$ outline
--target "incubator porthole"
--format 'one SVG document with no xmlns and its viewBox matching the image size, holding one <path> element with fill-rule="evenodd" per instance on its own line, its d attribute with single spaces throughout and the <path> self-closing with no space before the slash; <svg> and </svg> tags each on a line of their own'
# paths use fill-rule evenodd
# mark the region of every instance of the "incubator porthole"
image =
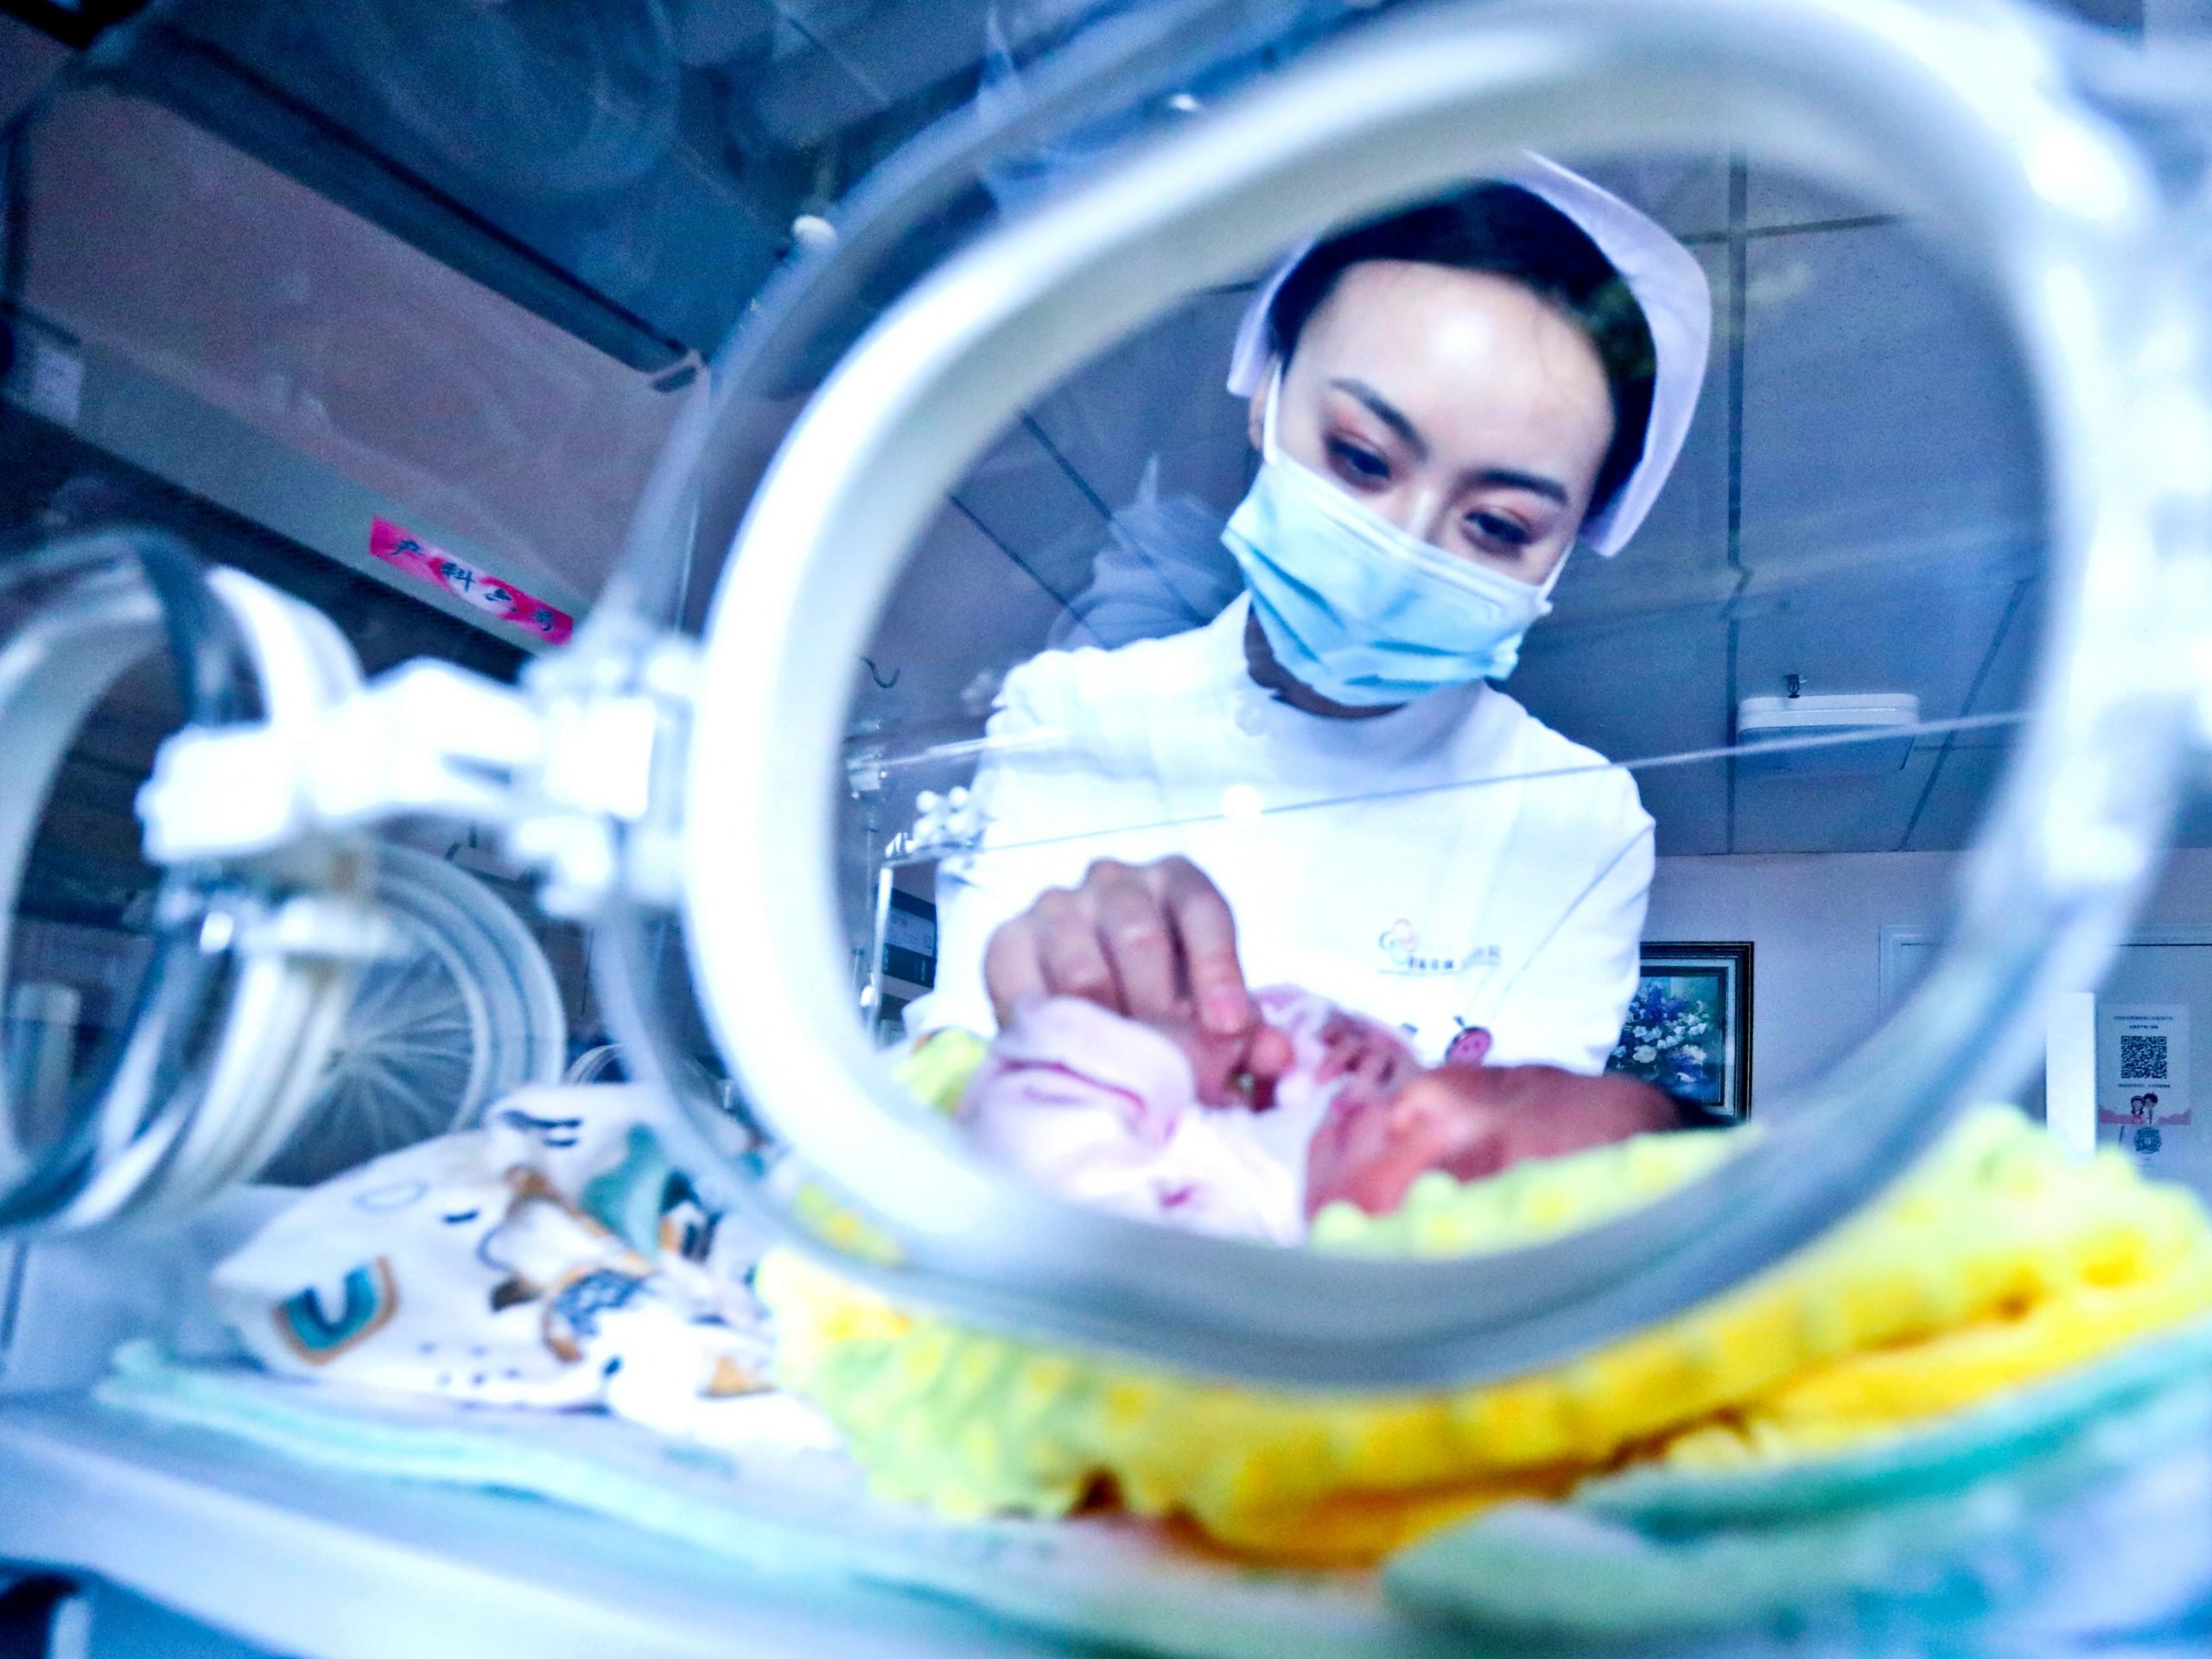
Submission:
<svg viewBox="0 0 2212 1659">
<path fill-rule="evenodd" d="M 1680 16 L 1408 19 L 1313 57 L 1298 105 L 1264 88 L 1172 130 L 952 259 L 883 319 L 814 398 L 754 500 L 709 622 L 690 789 L 690 917 L 702 993 L 741 1079 L 793 1154 L 899 1228 L 913 1278 L 967 1313 L 1144 1345 L 1173 1319 L 1184 1363 L 1278 1363 L 1306 1382 L 1373 1380 L 1411 1347 L 1494 1374 L 1713 1289 L 1847 1214 L 1980 1090 L 2017 1087 L 2043 985 L 2082 970 L 2145 878 L 2167 797 L 2113 788 L 2088 734 L 2125 721 L 2134 753 L 2177 741 L 2176 680 L 2113 650 L 2155 582 L 2149 499 L 2111 450 L 2073 447 L 2112 413 L 2170 290 L 2139 306 L 2124 271 L 2161 262 L 2151 188 L 2117 137 L 2037 82 L 1966 140 L 1948 72 L 1796 10 L 1771 41 L 1739 42 L 1694 6 Z M 890 929 L 936 903 L 936 966 L 984 1030 L 984 938 L 1047 889 L 1085 896 L 1088 861 L 1210 862 L 1253 957 L 1390 1005 L 1426 1064 L 1473 1027 L 1499 1060 L 1658 1069 L 1704 1093 L 1751 1045 L 1718 1004 L 1679 1007 L 1689 973 L 1652 973 L 1643 1036 L 1622 1043 L 1643 945 L 1671 943 L 1650 861 L 1961 849 L 1983 831 L 1952 921 L 1947 893 L 1914 901 L 1950 948 L 1916 989 L 1924 949 L 1898 957 L 1882 1038 L 1869 1005 L 1837 1031 L 1783 1029 L 1762 1046 L 1762 1135 L 1699 1185 L 1542 1249 L 1544 1293 L 1498 1262 L 1414 1268 L 1262 1255 L 1039 1200 L 888 1086 L 860 1038 L 859 992 L 881 1038 Z M 1341 306 L 1271 375 L 1264 335 L 1234 338 L 1259 279 L 1310 238 L 1480 177 L 1536 182 L 1542 207 L 1640 198 L 1674 222 L 1643 244 L 1603 204 L 1579 228 L 1636 274 L 1648 353 L 1713 351 L 1675 472 L 1617 559 L 1605 536 L 1630 497 L 1569 480 L 1558 494 L 1589 521 L 1572 555 L 1519 588 L 1490 579 L 1560 520 L 1529 499 L 1455 497 L 1440 521 L 1411 452 L 1482 439 L 1334 356 L 1389 370 Z M 1281 747 L 1283 670 L 1364 715 L 1443 679 L 1499 683 L 1561 747 L 1372 794 Z M 1328 468 L 1397 516 L 1365 542 L 1412 563 L 1469 537 L 1484 578 L 1436 577 L 1502 618 L 1480 663 L 1356 652 L 1375 637 L 1312 605 L 1319 568 L 1273 566 L 1274 547 L 1331 515 Z M 1032 505 L 1083 474 L 1082 391 L 1146 357 L 1184 367 L 1153 454 L 1085 533 Z M 1244 420 L 1216 421 L 1217 461 L 1173 442 L 1232 343 L 1253 439 L 1304 468 L 1249 471 Z M 1681 112 L 1656 118 L 1655 54 L 1694 48 L 1725 56 L 1700 153 Z M 1609 321 L 1564 333 L 1543 390 L 1608 372 Z M 1268 863 L 1265 831 L 1336 842 L 1327 871 L 1300 888 Z M 1242 743 L 1294 769 L 1243 779 L 1268 808 L 1255 827 L 1217 774 Z M 1497 41 L 1573 38 L 1573 69 L 1503 68 Z M 1217 624 L 1220 687 L 1186 644 L 1247 587 L 1255 614 Z M 1401 851 L 1385 822 L 1421 823 L 1446 781 L 1469 803 Z M 1513 1005 L 1541 991 L 1555 1011 L 1588 1003 L 1590 1033 L 1572 1039 Z M 1345 914 L 1327 964 L 1294 943 L 1372 887 L 1374 914 Z M 1389 714 L 1343 723 L 1336 753 L 1388 752 Z M 988 728 L 950 694 L 984 673 L 1003 677 Z M 1488 458 L 1489 474 L 1557 485 L 1526 447 Z M 1556 278 L 1525 329 L 1574 319 L 1573 280 Z M 848 701 L 817 670 L 838 652 L 872 666 Z M 1213 489 L 1183 527 L 1166 468 Z M 2044 804 L 2064 802 L 2068 847 L 2124 854 L 2090 864 L 2059 850 Z M 865 734 L 867 784 L 835 756 L 840 727 Z M 1064 976 L 1116 1002 L 1118 959 Z M 935 1017 L 910 979 L 897 990 L 908 1037 Z M 738 941 L 798 939 L 772 976 Z M 1001 988 L 1051 989 L 1056 969 L 1033 963 Z M 963 782 L 989 804 L 961 821 L 944 804 Z M 1541 851 L 1492 880 L 1516 830 Z M 1849 1150 L 1798 1151 L 1848 1121 Z M 1796 709 L 1753 706 L 1796 674 Z M 1394 441 L 1409 482 L 1376 483 Z M 1634 396 L 1668 403 L 1665 364 Z"/>
</svg>

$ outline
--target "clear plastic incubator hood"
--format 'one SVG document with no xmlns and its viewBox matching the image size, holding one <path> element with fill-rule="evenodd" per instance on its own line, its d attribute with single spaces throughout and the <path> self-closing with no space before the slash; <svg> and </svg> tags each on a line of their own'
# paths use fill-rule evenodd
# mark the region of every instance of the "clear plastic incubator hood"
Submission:
<svg viewBox="0 0 2212 1659">
<path fill-rule="evenodd" d="M 1272 1389 L 1439 1390 L 1564 1367 L 1754 1281 L 1859 1217 L 1979 1106 L 2031 1092 L 2059 999 L 2096 985 L 2176 843 L 2197 844 L 2188 792 L 2212 740 L 2212 66 L 1997 0 L 1573 0 L 1281 8 L 1199 0 L 1123 10 L 1037 53 L 995 10 L 982 90 L 821 209 L 687 388 L 608 575 L 568 642 L 504 679 L 429 658 L 370 676 L 330 619 L 172 532 L 119 522 L 70 530 L 0 564 L 0 887 L 20 887 L 52 779 L 105 696 L 166 658 L 178 721 L 135 800 L 157 883 L 139 987 L 118 1036 L 62 1088 L 20 1039 L 0 1084 L 0 1225 L 34 1236 L 176 1216 L 253 1177 L 371 1074 L 346 1014 L 409 926 L 436 939 L 469 1019 L 448 1122 L 558 1071 L 566 1032 L 533 952 L 385 839 L 394 825 L 451 825 L 531 873 L 540 906 L 589 930 L 592 983 L 627 1073 L 677 1103 L 666 1133 L 707 1204 L 891 1303 L 1014 1339 Z M 1871 991 L 1784 1000 L 1789 973 L 1766 957 L 1757 1116 L 1694 1169 L 1464 1249 L 1418 1219 L 1442 1188 L 1415 1182 L 1395 1249 L 1342 1205 L 1281 1230 L 1174 1225 L 1025 1176 L 916 1081 L 938 1027 L 992 1037 L 991 930 L 1107 861 L 1186 860 L 1228 896 L 1253 987 L 1280 980 L 1379 1021 L 1425 1066 L 1479 1032 L 1490 1061 L 1628 1072 L 1740 1115 L 1750 1105 L 1750 1030 L 1687 1026 L 1657 961 L 1691 924 L 1675 894 L 1763 853 L 1816 884 L 1801 912 L 1866 920 L 1837 950 Z M 1421 471 L 1492 445 L 1506 460 L 1450 482 L 1456 528 L 1520 559 L 1550 531 L 1571 543 L 1517 651 L 1427 696 L 1316 715 L 1221 531 L 1274 467 L 1399 503 L 1371 450 Z M 1408 383 L 1408 330 L 1438 267 L 1387 254 L 1306 296 L 1268 285 L 1285 256 L 1484 181 L 1556 180 L 1563 168 L 1629 219 L 1578 219 L 1569 187 L 1520 189 L 1554 217 L 1665 232 L 1648 270 L 1591 230 L 1642 308 L 1642 404 L 1585 332 L 1541 335 L 1528 397 L 1567 431 L 1571 388 L 1607 374 L 1597 450 L 1654 472 L 1617 543 L 1637 476 L 1549 480 L 1498 382 Z M 1925 853 L 1948 912 L 1874 1000 L 1859 856 Z M 1798 695 L 1917 711 L 1808 738 L 1735 731 L 1735 710 Z M 1543 301 L 1483 332 L 1566 328 L 1570 302 L 1478 265 L 1452 280 Z M 1695 269 L 1711 308 L 1660 315 L 1649 283 Z M 1357 277 L 1375 289 L 1365 325 L 1340 302 Z M 1255 372 L 1224 391 L 1240 324 Z M 1868 741 L 1880 766 L 1813 759 Z"/>
</svg>

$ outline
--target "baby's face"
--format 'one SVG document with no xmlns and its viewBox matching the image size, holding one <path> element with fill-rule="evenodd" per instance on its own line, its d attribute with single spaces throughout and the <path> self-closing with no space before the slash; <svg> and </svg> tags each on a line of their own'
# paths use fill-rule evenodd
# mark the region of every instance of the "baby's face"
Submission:
<svg viewBox="0 0 2212 1659">
<path fill-rule="evenodd" d="M 1351 1087 L 1341 1091 L 1308 1144 L 1306 1207 L 1308 1216 L 1340 1199 L 1376 1216 L 1395 1211 L 1418 1175 L 1440 1168 L 1462 1180 L 1480 1179 L 1524 1159 L 1557 1156 L 1674 1126 L 1676 1114 L 1666 1096 L 1647 1085 L 1618 1077 L 1584 1077 L 1549 1066 L 1482 1067 L 1448 1065 L 1416 1074 L 1387 1096 Z"/>
</svg>

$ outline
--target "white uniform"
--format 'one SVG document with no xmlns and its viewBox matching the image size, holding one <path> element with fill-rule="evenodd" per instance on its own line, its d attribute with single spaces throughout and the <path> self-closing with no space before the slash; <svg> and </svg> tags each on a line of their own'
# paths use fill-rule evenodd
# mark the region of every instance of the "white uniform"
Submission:
<svg viewBox="0 0 2212 1659">
<path fill-rule="evenodd" d="M 1319 719 L 1279 702 L 1249 679 L 1243 644 L 1249 602 L 1241 597 L 1211 624 L 1166 639 L 1040 655 L 1009 674 L 989 729 L 997 739 L 1064 739 L 1000 756 L 977 779 L 988 823 L 981 851 L 939 868 L 938 989 L 908 1009 L 909 1030 L 996 1028 L 982 970 L 989 935 L 1049 887 L 1075 885 L 1095 858 L 1143 862 L 1181 852 L 1214 880 L 1235 912 L 1247 983 L 1292 982 L 1406 1030 L 1417 1052 L 1435 1061 L 1463 1026 L 1489 1027 L 1494 1063 L 1547 1062 L 1594 1074 L 1614 1046 L 1634 985 L 1652 860 L 1651 823 L 1629 775 L 1549 729 L 1505 694 L 1482 684 L 1445 689 L 1386 715 L 1359 720 Z M 1230 809 L 1264 804 L 1264 816 L 1222 818 L 1226 791 Z"/>
</svg>

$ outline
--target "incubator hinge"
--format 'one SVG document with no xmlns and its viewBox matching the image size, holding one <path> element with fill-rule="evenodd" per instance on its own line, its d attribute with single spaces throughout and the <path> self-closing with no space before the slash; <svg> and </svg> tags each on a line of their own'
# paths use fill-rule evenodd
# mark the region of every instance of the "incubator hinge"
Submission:
<svg viewBox="0 0 2212 1659">
<path fill-rule="evenodd" d="M 512 857 L 543 878 L 541 903 L 556 914 L 586 916 L 617 889 L 656 906 L 677 896 L 680 758 L 689 728 L 694 651 L 685 639 L 616 625 L 594 641 L 587 632 L 569 652 L 531 665 L 518 685 L 504 685 L 440 660 L 408 662 L 308 718 L 186 729 L 168 740 L 137 803 L 149 860 L 162 864 L 255 856 L 399 818 L 428 816 L 493 831 Z"/>
</svg>

